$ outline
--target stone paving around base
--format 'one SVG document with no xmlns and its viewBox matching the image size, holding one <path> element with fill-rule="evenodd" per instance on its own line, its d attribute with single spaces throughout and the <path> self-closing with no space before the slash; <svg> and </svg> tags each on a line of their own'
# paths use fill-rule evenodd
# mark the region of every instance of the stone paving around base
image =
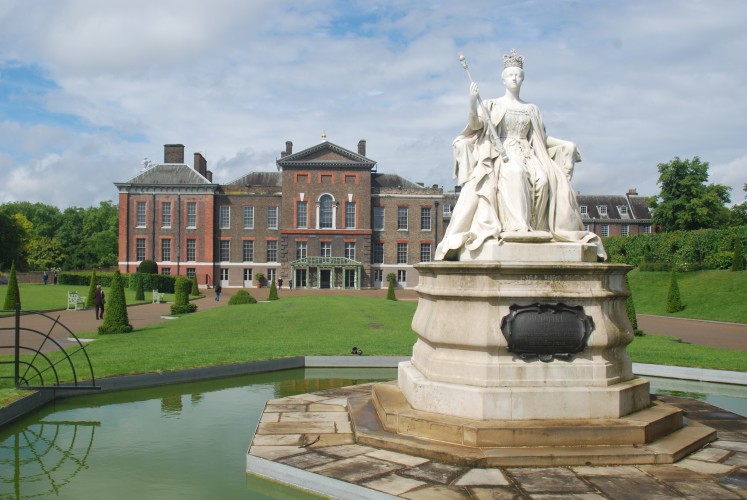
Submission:
<svg viewBox="0 0 747 500">
<path fill-rule="evenodd" d="M 718 440 L 675 464 L 595 467 L 590 466 L 528 468 L 497 468 L 481 469 L 451 465 L 419 457 L 357 444 L 347 411 L 348 399 L 371 391 L 370 384 L 299 395 L 268 401 L 249 450 L 247 472 L 266 476 L 335 498 L 466 499 L 662 499 L 681 498 L 704 499 L 747 499 L 747 418 L 698 401 L 672 397 L 659 397 L 660 400 L 683 409 L 687 418 L 708 425 L 718 431 Z"/>
</svg>

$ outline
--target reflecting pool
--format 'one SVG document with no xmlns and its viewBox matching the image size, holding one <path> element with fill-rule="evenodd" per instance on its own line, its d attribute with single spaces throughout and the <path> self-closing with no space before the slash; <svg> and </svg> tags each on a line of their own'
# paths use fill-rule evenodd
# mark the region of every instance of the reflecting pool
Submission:
<svg viewBox="0 0 747 500">
<path fill-rule="evenodd" d="M 246 453 L 266 401 L 291 395 L 356 384 L 397 378 L 396 368 L 366 369 L 302 369 L 129 391 L 94 394 L 61 400 L 0 429 L 0 498 L 119 499 L 197 499 L 216 498 L 287 499 L 318 498 L 309 494 L 245 474 Z M 652 391 L 704 400 L 719 407 L 747 416 L 747 387 L 645 377 L 651 381 Z"/>
<path fill-rule="evenodd" d="M 274 398 L 379 380 L 396 379 L 396 368 L 385 369 L 345 370 L 301 369 L 155 388 L 90 395 L 61 400 L 0 430 L 0 498 L 53 498 L 65 499 L 102 498 L 113 499 L 304 498 L 317 498 L 309 494 L 246 475 L 246 453 L 266 401 Z"/>
</svg>

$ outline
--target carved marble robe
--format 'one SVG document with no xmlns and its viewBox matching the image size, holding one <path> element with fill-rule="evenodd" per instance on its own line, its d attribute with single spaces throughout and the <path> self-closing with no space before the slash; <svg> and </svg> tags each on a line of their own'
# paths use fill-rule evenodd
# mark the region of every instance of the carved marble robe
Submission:
<svg viewBox="0 0 747 500">
<path fill-rule="evenodd" d="M 487 238 L 501 238 L 501 233 L 543 231 L 551 232 L 553 242 L 586 242 L 595 244 L 599 258 L 607 258 L 599 237 L 585 230 L 581 220 L 575 194 L 570 183 L 575 161 L 581 160 L 574 143 L 553 139 L 550 149 L 540 113 L 535 105 L 517 102 L 510 107 L 507 98 L 484 101 L 491 120 L 496 126 L 507 162 L 501 161 L 501 155 L 491 139 L 489 128 L 480 109 L 478 113 L 483 123 L 481 128 L 473 129 L 468 125 L 454 141 L 454 175 L 462 189 L 443 239 L 436 249 L 435 260 L 454 259 L 462 247 L 476 251 Z"/>
</svg>

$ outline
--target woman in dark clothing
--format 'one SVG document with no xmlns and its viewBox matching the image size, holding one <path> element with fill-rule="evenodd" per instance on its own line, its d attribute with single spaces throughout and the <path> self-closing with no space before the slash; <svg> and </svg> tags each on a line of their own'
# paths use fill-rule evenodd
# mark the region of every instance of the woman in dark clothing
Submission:
<svg viewBox="0 0 747 500">
<path fill-rule="evenodd" d="M 96 318 L 97 320 L 102 319 L 104 315 L 105 295 L 100 284 L 99 283 L 96 287 L 94 295 L 94 302 Z"/>
</svg>

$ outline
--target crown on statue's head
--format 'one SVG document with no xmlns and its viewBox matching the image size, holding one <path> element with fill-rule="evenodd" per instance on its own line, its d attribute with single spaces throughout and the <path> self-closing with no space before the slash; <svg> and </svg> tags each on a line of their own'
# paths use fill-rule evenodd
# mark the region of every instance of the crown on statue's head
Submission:
<svg viewBox="0 0 747 500">
<path fill-rule="evenodd" d="M 524 57 L 517 54 L 516 49 L 511 49 L 511 54 L 503 56 L 504 60 L 504 69 L 510 67 L 514 67 L 523 68 Z"/>
</svg>

